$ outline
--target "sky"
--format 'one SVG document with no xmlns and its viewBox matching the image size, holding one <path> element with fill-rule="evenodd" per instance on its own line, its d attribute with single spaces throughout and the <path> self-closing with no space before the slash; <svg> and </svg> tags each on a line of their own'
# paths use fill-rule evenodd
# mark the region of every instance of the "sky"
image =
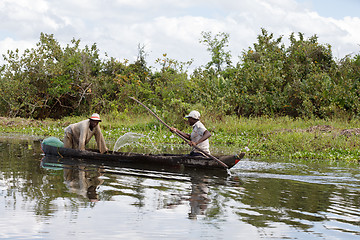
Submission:
<svg viewBox="0 0 360 240">
<path fill-rule="evenodd" d="M 202 31 L 210 32 L 214 35 L 218 33 L 228 33 L 230 37 L 227 50 L 231 52 L 233 63 L 237 63 L 243 51 L 252 47 L 263 28 L 276 37 L 283 36 L 283 42 L 287 45 L 290 34 L 301 32 L 308 38 L 316 34 L 320 43 L 331 44 L 334 58 L 339 60 L 347 55 L 360 54 L 360 0 L 354 0 L 204 0 L 60 0 L 0 0 L 0 56 L 11 50 L 19 49 L 21 53 L 26 49 L 34 48 L 39 41 L 41 32 L 54 35 L 54 37 L 64 48 L 73 38 L 80 39 L 83 46 L 97 44 L 101 56 L 105 59 L 105 54 L 121 61 L 128 59 L 131 63 L 136 60 L 138 53 L 138 45 L 143 46 L 147 55 L 146 60 L 149 66 L 156 66 L 155 60 L 166 54 L 168 58 L 183 62 L 194 60 L 192 67 L 198 67 L 203 66 L 210 61 L 210 55 L 205 45 L 200 43 Z M 1 64 L 4 58 L 0 57 Z"/>
</svg>

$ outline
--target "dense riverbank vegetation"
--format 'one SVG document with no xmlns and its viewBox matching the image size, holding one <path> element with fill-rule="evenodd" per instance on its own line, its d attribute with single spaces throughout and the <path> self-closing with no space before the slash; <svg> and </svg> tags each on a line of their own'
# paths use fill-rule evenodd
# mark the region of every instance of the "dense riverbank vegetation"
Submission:
<svg viewBox="0 0 360 240">
<path fill-rule="evenodd" d="M 181 62 L 170 58 L 165 54 L 156 61 L 157 69 L 151 67 L 146 61 L 147 54 L 140 45 L 136 62 L 120 61 L 112 57 L 100 58 L 99 50 L 95 44 L 81 48 L 80 40 L 73 39 L 66 47 L 62 47 L 52 34 L 41 34 L 40 40 L 35 48 L 27 50 L 22 54 L 17 51 L 11 51 L 3 55 L 5 64 L 0 67 L 0 115 L 10 117 L 31 117 L 36 119 L 53 118 L 61 118 L 65 116 L 78 116 L 87 113 L 96 112 L 116 115 L 128 112 L 143 112 L 142 106 L 136 106 L 128 96 L 133 96 L 144 102 L 153 109 L 165 114 L 169 120 L 175 120 L 176 116 L 183 115 L 191 109 L 196 108 L 204 114 L 209 114 L 220 118 L 225 115 L 231 115 L 247 117 L 268 116 L 274 117 L 281 116 L 327 119 L 340 116 L 345 119 L 351 119 L 360 115 L 360 54 L 350 55 L 340 60 L 334 59 L 330 44 L 319 44 L 317 35 L 306 39 L 303 34 L 290 34 L 289 39 L 289 46 L 285 47 L 283 37 L 275 37 L 263 28 L 255 44 L 241 53 L 232 53 L 227 50 L 230 35 L 221 32 L 214 36 L 210 33 L 203 32 L 199 44 L 205 44 L 212 60 L 204 66 L 196 67 L 191 74 L 187 71 L 193 60 Z M 239 55 L 239 62 L 231 63 L 231 54 Z"/>
<path fill-rule="evenodd" d="M 221 122 L 210 116 L 204 116 L 203 121 L 212 133 L 211 142 L 211 152 L 230 154 L 245 151 L 250 158 L 259 157 L 275 157 L 306 160 L 323 160 L 335 162 L 339 161 L 351 163 L 356 163 L 360 160 L 359 137 L 360 131 L 358 127 L 360 123 L 356 120 L 346 122 L 338 120 L 308 120 L 294 119 L 287 117 L 279 117 L 275 119 L 266 117 L 246 118 L 231 116 L 225 116 Z M 103 121 L 101 127 L 109 148 L 113 149 L 115 141 L 120 137 L 129 132 L 142 134 L 146 136 L 138 140 L 142 144 L 149 146 L 151 152 L 162 151 L 162 147 L 172 146 L 179 149 L 185 153 L 190 149 L 177 137 L 171 134 L 168 130 L 149 114 L 137 115 L 128 114 L 114 120 L 112 115 L 102 115 Z M 71 123 L 85 119 L 85 117 L 67 117 L 60 120 L 54 120 L 50 119 L 40 120 L 17 118 L 0 118 L 0 131 L 3 135 L 16 134 L 32 135 L 41 138 L 48 136 L 54 136 L 62 139 L 64 134 L 64 128 Z M 182 128 L 186 132 L 191 132 L 190 126 Z"/>
</svg>

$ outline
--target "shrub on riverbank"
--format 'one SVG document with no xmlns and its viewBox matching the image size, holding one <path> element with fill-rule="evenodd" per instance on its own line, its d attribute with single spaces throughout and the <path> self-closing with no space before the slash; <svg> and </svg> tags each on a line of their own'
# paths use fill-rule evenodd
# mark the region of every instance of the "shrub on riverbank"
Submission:
<svg viewBox="0 0 360 240">
<path fill-rule="evenodd" d="M 187 70 L 193 61 L 182 62 L 169 58 L 166 53 L 155 62 L 161 67 L 153 71 L 146 61 L 144 49 L 140 46 L 137 60 L 131 64 L 128 60 L 120 61 L 113 57 L 101 59 L 96 44 L 80 48 L 80 40 L 73 39 L 66 47 L 62 47 L 52 34 L 42 34 L 36 48 L 28 49 L 22 54 L 17 51 L 10 51 L 3 56 L 5 64 L 0 67 L 0 115 L 10 117 L 29 117 L 37 119 L 52 118 L 57 119 L 66 116 L 80 116 L 86 113 L 97 112 L 116 116 L 128 111 L 139 113 L 143 110 L 127 97 L 132 96 L 144 102 L 153 109 L 160 110 L 171 120 L 176 121 L 176 116 L 184 114 L 194 108 L 201 110 L 220 118 L 225 115 L 253 117 L 262 116 L 283 116 L 326 119 L 340 116 L 349 119 L 360 116 L 360 55 L 349 56 L 337 61 L 333 58 L 330 44 L 320 44 L 316 35 L 306 39 L 302 33 L 289 35 L 290 45 L 286 48 L 281 37 L 276 38 L 263 28 L 257 42 L 251 47 L 238 54 L 240 61 L 234 64 L 230 61 L 231 53 L 227 50 L 229 34 L 219 33 L 214 36 L 210 33 L 203 33 L 203 38 L 200 42 L 205 45 L 211 56 L 211 61 L 203 67 L 197 67 L 190 75 Z"/>
</svg>

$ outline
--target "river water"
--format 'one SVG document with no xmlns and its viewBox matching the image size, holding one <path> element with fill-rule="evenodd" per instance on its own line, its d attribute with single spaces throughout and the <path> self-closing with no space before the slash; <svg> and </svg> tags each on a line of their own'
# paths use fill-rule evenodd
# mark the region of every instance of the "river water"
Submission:
<svg viewBox="0 0 360 240">
<path fill-rule="evenodd" d="M 104 165 L 71 159 L 44 158 L 40 149 L 40 143 L 36 138 L 8 137 L 0 137 L 0 239 L 247 239 L 360 239 L 360 172 L 359 165 L 339 165 L 314 162 L 302 163 L 276 159 L 267 160 L 245 159 L 231 169 L 230 173 L 181 169 L 142 169 L 118 166 L 116 164 Z"/>
</svg>

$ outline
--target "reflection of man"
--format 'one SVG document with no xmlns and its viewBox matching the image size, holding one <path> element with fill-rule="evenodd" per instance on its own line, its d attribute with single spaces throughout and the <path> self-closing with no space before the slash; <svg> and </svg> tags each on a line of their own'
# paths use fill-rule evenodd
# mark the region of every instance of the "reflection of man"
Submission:
<svg viewBox="0 0 360 240">
<path fill-rule="evenodd" d="M 198 214 L 199 215 L 203 215 L 206 209 L 207 209 L 207 205 L 210 201 L 208 195 L 209 190 L 207 185 L 206 183 L 206 179 L 194 178 L 192 178 L 192 189 L 190 199 L 189 198 L 190 203 L 191 211 L 189 214 L 189 218 L 192 219 L 196 219 Z"/>
<path fill-rule="evenodd" d="M 98 171 L 89 171 L 83 166 L 67 166 L 64 169 L 64 180 L 67 187 L 72 193 L 76 193 L 81 196 L 89 198 L 92 201 L 98 201 L 98 195 L 96 191 L 97 186 L 101 185 L 104 181 L 98 178 L 103 175 L 101 167 L 96 170 Z"/>
</svg>

